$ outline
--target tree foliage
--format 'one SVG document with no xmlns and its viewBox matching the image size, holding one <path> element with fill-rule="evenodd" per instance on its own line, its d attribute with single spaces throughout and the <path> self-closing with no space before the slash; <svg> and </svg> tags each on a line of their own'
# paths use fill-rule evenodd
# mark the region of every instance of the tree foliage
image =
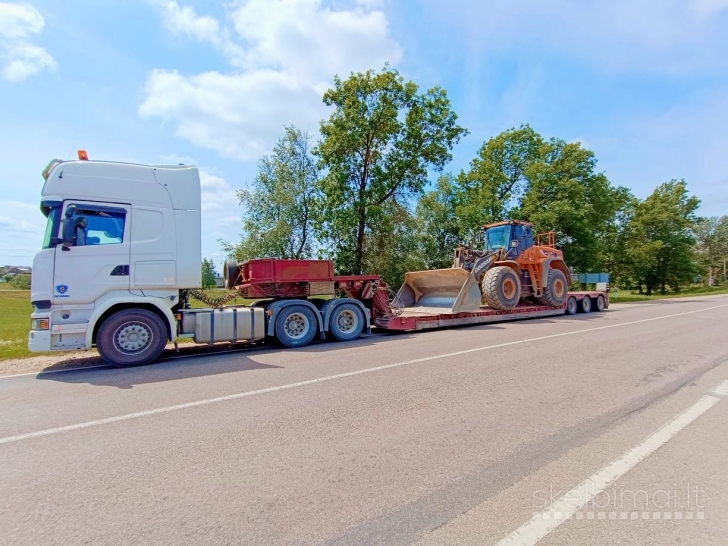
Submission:
<svg viewBox="0 0 728 546">
<path fill-rule="evenodd" d="M 315 238 L 313 231 L 315 216 L 319 212 L 320 202 L 316 161 L 310 153 L 310 134 L 291 126 L 285 128 L 285 134 L 276 144 L 271 155 L 262 157 L 258 163 L 258 173 L 250 188 L 237 191 L 240 204 L 244 207 L 243 220 L 243 235 L 240 244 L 222 243 L 225 251 L 240 261 L 268 256 L 298 259 L 312 257 Z"/>
<path fill-rule="evenodd" d="M 202 288 L 207 289 L 216 288 L 216 274 L 214 265 L 212 261 L 206 258 L 204 258 L 201 265 L 202 281 Z"/>
<path fill-rule="evenodd" d="M 640 285 L 645 285 L 648 295 L 658 288 L 664 294 L 667 286 L 678 292 L 682 283 L 688 282 L 697 275 L 695 256 L 695 239 L 693 231 L 697 221 L 695 214 L 700 202 L 696 197 L 689 195 L 685 181 L 672 180 L 659 186 L 647 199 L 637 205 L 631 223 L 626 227 L 625 250 L 631 271 Z"/>
<path fill-rule="evenodd" d="M 360 274 L 367 258 L 369 235 L 386 216 L 388 202 L 395 199 L 401 203 L 421 192 L 427 181 L 428 169 L 441 169 L 451 158 L 451 149 L 467 131 L 457 124 L 457 116 L 452 110 L 445 90 L 435 87 L 421 94 L 416 83 L 406 80 L 396 71 L 385 66 L 383 70 L 352 74 L 347 80 L 335 79 L 333 88 L 324 93 L 324 103 L 334 108 L 330 118 L 321 123 L 322 139 L 316 151 L 322 165 L 328 172 L 321 185 L 325 198 L 321 225 L 322 233 L 337 257 L 339 270 Z"/>
</svg>

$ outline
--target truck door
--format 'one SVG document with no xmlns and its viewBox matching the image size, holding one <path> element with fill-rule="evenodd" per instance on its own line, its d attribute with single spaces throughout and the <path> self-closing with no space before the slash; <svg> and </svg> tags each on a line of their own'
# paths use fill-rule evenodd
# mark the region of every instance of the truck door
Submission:
<svg viewBox="0 0 728 546">
<path fill-rule="evenodd" d="M 66 201 L 63 207 L 63 222 L 71 222 L 74 227 L 73 244 L 57 245 L 55 249 L 54 292 L 54 304 L 81 304 L 92 303 L 105 293 L 116 290 L 129 290 L 130 256 L 131 207 L 127 205 Z"/>
</svg>

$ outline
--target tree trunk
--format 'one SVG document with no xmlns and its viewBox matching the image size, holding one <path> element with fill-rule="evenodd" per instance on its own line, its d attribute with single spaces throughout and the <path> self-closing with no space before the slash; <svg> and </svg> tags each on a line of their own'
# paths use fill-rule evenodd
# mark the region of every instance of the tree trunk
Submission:
<svg viewBox="0 0 728 546">
<path fill-rule="evenodd" d="M 363 255 L 363 251 L 365 232 L 365 213 L 361 209 L 359 212 L 359 220 L 357 236 L 357 242 L 356 247 L 354 268 L 355 268 L 354 274 L 362 274 Z"/>
<path fill-rule="evenodd" d="M 661 284 L 661 294 L 664 295 L 666 294 L 666 284 L 664 280 L 663 280 Z"/>
</svg>

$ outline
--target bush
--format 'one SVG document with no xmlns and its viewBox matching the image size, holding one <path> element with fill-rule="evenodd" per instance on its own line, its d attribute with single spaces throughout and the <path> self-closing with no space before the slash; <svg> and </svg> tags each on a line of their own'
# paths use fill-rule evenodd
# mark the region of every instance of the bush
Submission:
<svg viewBox="0 0 728 546">
<path fill-rule="evenodd" d="M 28 290 L 31 288 L 31 275 L 25 274 L 16 275 L 9 284 L 15 288 L 19 289 Z"/>
</svg>

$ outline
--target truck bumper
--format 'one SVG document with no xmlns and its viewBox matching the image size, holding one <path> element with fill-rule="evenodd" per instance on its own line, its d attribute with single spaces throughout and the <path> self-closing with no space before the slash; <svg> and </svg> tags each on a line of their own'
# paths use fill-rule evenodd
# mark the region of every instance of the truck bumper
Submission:
<svg viewBox="0 0 728 546">
<path fill-rule="evenodd" d="M 47 352 L 51 350 L 51 334 L 49 330 L 30 330 L 28 338 L 28 349 L 32 352 Z"/>
</svg>

